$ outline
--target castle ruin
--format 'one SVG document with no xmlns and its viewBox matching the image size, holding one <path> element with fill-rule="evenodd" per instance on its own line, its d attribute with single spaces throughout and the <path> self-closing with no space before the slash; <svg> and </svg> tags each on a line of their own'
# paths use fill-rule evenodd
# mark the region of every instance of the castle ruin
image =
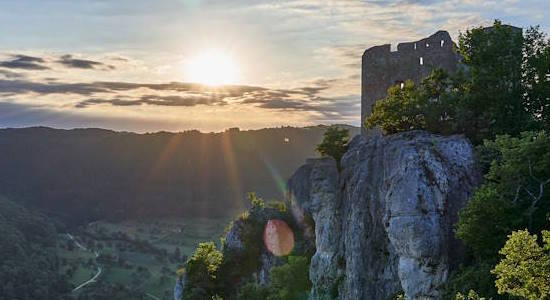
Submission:
<svg viewBox="0 0 550 300">
<path fill-rule="evenodd" d="M 452 40 L 448 32 L 444 31 L 439 31 L 428 37 L 414 42 L 399 43 L 397 46 L 397 51 L 391 51 L 391 44 L 371 47 L 365 51 L 362 57 L 361 112 L 361 120 L 362 124 L 371 113 L 376 102 L 377 101 L 386 97 L 387 90 L 390 86 L 401 83 L 409 79 L 413 81 L 417 84 L 423 79 L 430 75 L 433 70 L 439 68 L 446 70 L 450 73 L 454 73 L 457 69 L 460 58 L 455 49 L 456 45 Z M 366 135 L 366 128 L 362 125 L 362 134 Z"/>
</svg>

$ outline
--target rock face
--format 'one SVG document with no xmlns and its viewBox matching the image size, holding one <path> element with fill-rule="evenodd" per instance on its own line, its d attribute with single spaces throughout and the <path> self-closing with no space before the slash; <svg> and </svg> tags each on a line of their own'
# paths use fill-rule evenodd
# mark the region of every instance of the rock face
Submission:
<svg viewBox="0 0 550 300">
<path fill-rule="evenodd" d="M 181 300 L 182 298 L 185 285 L 185 275 L 182 275 L 176 279 L 176 283 L 174 287 L 174 300 Z"/>
<path fill-rule="evenodd" d="M 353 139 L 347 152 L 342 159 L 340 174 L 334 160 L 327 158 L 308 160 L 306 164 L 297 170 L 289 182 L 289 197 L 298 220 L 308 215 L 314 220 L 316 251 L 311 261 L 310 278 L 313 284 L 312 299 L 387 299 L 401 292 L 409 299 L 439 299 L 439 286 L 446 281 L 449 271 L 454 268 L 462 253 L 460 244 L 453 236 L 453 225 L 457 222 L 457 211 L 463 207 L 480 178 L 475 169 L 472 147 L 466 139 L 459 136 L 442 137 L 419 131 L 414 131 L 386 137 L 366 138 L 360 135 Z"/>
</svg>

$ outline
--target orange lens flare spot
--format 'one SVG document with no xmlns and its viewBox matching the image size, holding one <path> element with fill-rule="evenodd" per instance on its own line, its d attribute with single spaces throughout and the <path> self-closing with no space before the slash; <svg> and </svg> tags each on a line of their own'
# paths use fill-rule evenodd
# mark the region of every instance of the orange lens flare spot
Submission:
<svg viewBox="0 0 550 300">
<path fill-rule="evenodd" d="M 264 243 L 266 247 L 273 255 L 278 256 L 284 256 L 290 254 L 290 253 L 294 247 L 294 234 L 291 228 L 284 221 L 276 219 L 272 219 L 267 222 L 264 232 Z"/>
</svg>

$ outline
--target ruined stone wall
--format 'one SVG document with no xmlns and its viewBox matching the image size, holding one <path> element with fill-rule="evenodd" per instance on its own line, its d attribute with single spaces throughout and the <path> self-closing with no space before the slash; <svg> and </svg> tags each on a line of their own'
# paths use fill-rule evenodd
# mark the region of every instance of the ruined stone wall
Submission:
<svg viewBox="0 0 550 300">
<path fill-rule="evenodd" d="M 391 45 L 389 44 L 373 47 L 366 50 L 362 57 L 362 71 L 361 112 L 362 124 L 366 117 L 370 115 L 376 101 L 385 98 L 388 88 L 393 85 L 410 79 L 417 83 L 427 76 L 436 68 L 442 68 L 454 74 L 458 66 L 459 56 L 455 50 L 455 45 L 447 31 L 438 31 L 429 37 L 415 42 L 400 43 L 397 47 L 397 51 L 391 51 Z M 362 125 L 362 133 L 367 134 L 366 129 Z"/>
</svg>

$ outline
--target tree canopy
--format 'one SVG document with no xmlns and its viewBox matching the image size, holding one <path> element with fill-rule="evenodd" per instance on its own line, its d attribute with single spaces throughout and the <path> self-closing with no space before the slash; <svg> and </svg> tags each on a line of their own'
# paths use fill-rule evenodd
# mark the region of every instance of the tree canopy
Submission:
<svg viewBox="0 0 550 300">
<path fill-rule="evenodd" d="M 376 103 L 372 113 L 365 121 L 365 127 L 370 128 L 379 126 L 386 135 L 416 129 L 424 129 L 432 132 L 446 134 L 462 133 L 469 137 L 474 143 L 479 144 L 485 139 L 492 139 L 497 135 L 508 134 L 517 137 L 522 131 L 547 128 L 550 117 L 550 46 L 545 34 L 537 27 L 528 28 L 524 37 L 521 29 L 506 25 L 496 20 L 492 27 L 486 28 L 479 27 L 471 29 L 460 35 L 458 48 L 462 61 L 456 74 L 450 75 L 438 68 L 418 85 L 406 80 L 404 84 L 390 87 L 386 98 Z"/>
<path fill-rule="evenodd" d="M 331 126 L 325 131 L 322 142 L 318 145 L 316 149 L 321 155 L 333 157 L 339 165 L 340 160 L 343 155 L 347 150 L 347 146 L 349 141 L 349 130 L 344 128 L 340 128 L 337 126 Z"/>
<path fill-rule="evenodd" d="M 550 299 L 550 231 L 541 231 L 542 235 L 543 247 L 539 246 L 536 235 L 530 235 L 527 230 L 521 230 L 512 233 L 503 248 L 499 252 L 505 257 L 497 264 L 492 273 L 497 275 L 496 285 L 500 294 L 506 293 L 510 295 L 520 297 L 531 300 L 546 299 Z"/>
</svg>

